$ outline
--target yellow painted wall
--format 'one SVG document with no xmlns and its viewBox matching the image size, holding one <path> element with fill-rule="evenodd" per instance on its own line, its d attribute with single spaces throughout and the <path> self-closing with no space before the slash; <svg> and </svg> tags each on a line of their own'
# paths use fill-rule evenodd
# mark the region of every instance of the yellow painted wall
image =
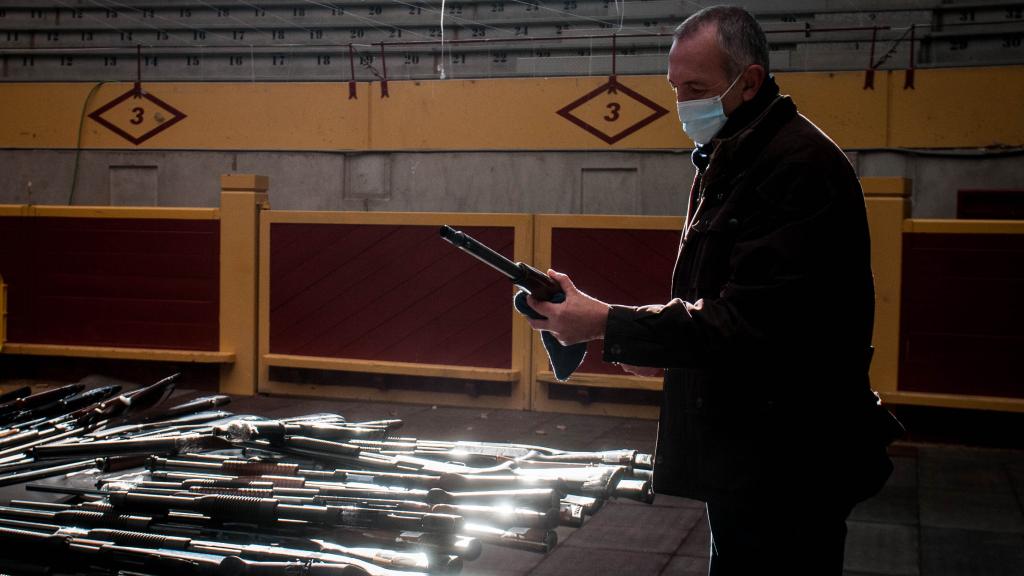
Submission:
<svg viewBox="0 0 1024 576">
<path fill-rule="evenodd" d="M 942 148 L 979 146 L 1021 146 L 1024 139 L 1024 66 L 1010 67 L 949 69 L 927 74 L 917 71 L 914 90 L 902 90 L 902 74 L 895 75 L 890 81 L 900 80 L 897 89 L 892 90 L 890 133 L 891 146 L 901 147 Z"/>
<path fill-rule="evenodd" d="M 662 76 L 626 76 L 620 82 L 669 111 L 663 117 L 611 145 L 556 114 L 558 110 L 605 83 L 607 77 L 539 78 L 390 82 L 390 98 L 380 98 L 380 84 L 358 83 L 358 99 L 348 99 L 348 83 L 146 83 L 146 91 L 184 112 L 188 117 L 137 146 L 87 117 L 80 143 L 87 149 L 332 150 L 542 150 L 677 149 L 693 146 L 679 130 L 672 94 Z M 1024 66 L 917 70 L 915 90 L 903 90 L 904 71 L 876 73 L 875 90 L 863 90 L 864 72 L 781 73 L 777 77 L 784 93 L 792 94 L 801 110 L 845 148 L 925 148 L 1007 146 L 1024 146 L 1024 114 L 1019 113 L 1024 97 Z M 0 148 L 76 148 L 82 114 L 94 111 L 132 88 L 125 83 L 91 84 L 85 83 L 0 83 Z M 578 114 L 600 129 L 613 133 L 646 115 L 648 110 L 622 94 L 599 96 Z M 109 112 L 107 118 L 136 136 L 170 118 L 149 101 L 131 99 Z M 609 121 L 611 105 L 617 105 L 617 119 Z"/>
<path fill-rule="evenodd" d="M 835 73 L 794 73 L 777 75 L 777 80 L 783 93 L 791 94 L 801 112 L 833 138 L 844 149 L 880 148 L 891 146 L 886 140 L 887 126 L 887 105 L 890 88 L 898 84 L 902 87 L 902 73 L 876 73 L 873 89 L 864 90 L 864 72 L 839 72 Z M 1024 67 L 1020 73 L 1024 81 Z"/>
</svg>

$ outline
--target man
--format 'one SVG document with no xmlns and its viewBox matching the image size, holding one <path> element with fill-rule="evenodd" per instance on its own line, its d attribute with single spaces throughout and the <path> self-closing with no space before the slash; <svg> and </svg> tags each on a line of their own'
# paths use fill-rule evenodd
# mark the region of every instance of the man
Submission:
<svg viewBox="0 0 1024 576">
<path fill-rule="evenodd" d="M 676 95 L 683 130 L 698 144 L 691 158 L 697 168 L 667 304 L 636 307 L 610 306 L 577 290 L 567 276 L 549 271 L 567 295 L 563 304 L 527 300 L 547 320 L 529 320 L 535 329 L 550 331 L 563 345 L 604 338 L 604 361 L 619 363 L 631 374 L 650 375 L 666 370 L 653 480 L 656 492 L 706 500 L 712 535 L 711 574 L 841 574 L 847 517 L 854 504 L 878 491 L 892 469 L 884 448 L 899 426 L 878 404 L 868 382 L 874 299 L 865 208 L 857 177 L 843 152 L 797 110 L 770 77 L 766 36 L 751 15 L 738 7 L 711 7 L 694 14 L 678 27 L 669 56 L 668 80 Z"/>
</svg>

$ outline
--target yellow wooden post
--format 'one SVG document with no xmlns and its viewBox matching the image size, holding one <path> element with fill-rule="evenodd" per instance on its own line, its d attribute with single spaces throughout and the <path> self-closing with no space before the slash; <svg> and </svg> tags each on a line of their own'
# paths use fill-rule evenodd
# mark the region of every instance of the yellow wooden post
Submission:
<svg viewBox="0 0 1024 576">
<path fill-rule="evenodd" d="M 220 247 L 220 351 L 235 353 L 235 362 L 221 366 L 220 391 L 229 394 L 252 395 L 256 393 L 258 369 L 258 254 L 260 210 L 269 208 L 267 192 L 270 180 L 265 176 L 246 174 L 227 174 L 221 176 Z"/>
<path fill-rule="evenodd" d="M 531 408 L 533 388 L 532 345 L 533 332 L 525 318 L 513 309 L 512 314 L 512 369 L 519 372 L 517 399 L 522 403 L 517 408 L 526 410 Z M 514 230 L 514 252 L 513 256 L 516 261 L 528 262 L 532 260 L 534 249 L 534 215 L 529 215 L 524 223 L 515 225 Z M 513 288 L 513 294 L 518 288 Z"/>
<path fill-rule="evenodd" d="M 873 388 L 882 394 L 896 392 L 899 366 L 900 306 L 902 266 L 903 221 L 910 216 L 911 179 L 892 177 L 888 178 L 862 178 L 861 183 L 865 196 L 871 239 L 872 267 L 875 279 L 876 303 L 873 341 L 875 352 L 870 372 Z"/>
</svg>

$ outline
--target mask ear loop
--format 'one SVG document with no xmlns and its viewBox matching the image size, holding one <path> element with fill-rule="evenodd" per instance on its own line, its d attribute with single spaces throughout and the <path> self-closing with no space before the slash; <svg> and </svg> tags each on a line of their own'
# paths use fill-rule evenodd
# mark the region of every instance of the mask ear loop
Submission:
<svg viewBox="0 0 1024 576">
<path fill-rule="evenodd" d="M 742 78 L 746 71 L 745 68 L 732 82 L 729 86 L 719 97 L 720 99 L 725 97 L 732 89 L 736 84 L 740 78 Z"/>
</svg>

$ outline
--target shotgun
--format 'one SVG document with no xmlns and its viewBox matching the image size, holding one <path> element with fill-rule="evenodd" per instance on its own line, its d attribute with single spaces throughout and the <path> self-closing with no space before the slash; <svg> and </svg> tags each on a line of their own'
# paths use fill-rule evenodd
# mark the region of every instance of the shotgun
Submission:
<svg viewBox="0 0 1024 576">
<path fill-rule="evenodd" d="M 349 526 L 364 528 L 389 528 L 454 533 L 462 528 L 463 521 L 461 517 L 449 514 L 395 512 L 348 506 L 327 506 L 285 503 L 273 498 L 242 497 L 218 494 L 201 495 L 157 494 L 135 491 L 104 491 L 79 489 L 67 487 L 29 484 L 27 489 L 47 492 L 105 497 L 115 509 L 145 514 L 150 513 L 164 515 L 173 510 L 188 510 L 220 521 L 253 524 L 260 526 L 272 526 L 297 521 L 328 527 Z"/>
<path fill-rule="evenodd" d="M 521 262 L 513 262 L 467 234 L 444 224 L 440 229 L 441 237 L 460 249 L 494 269 L 509 279 L 511 283 L 527 291 L 539 300 L 555 302 L 563 302 L 565 296 L 557 282 L 539 270 Z"/>
</svg>

